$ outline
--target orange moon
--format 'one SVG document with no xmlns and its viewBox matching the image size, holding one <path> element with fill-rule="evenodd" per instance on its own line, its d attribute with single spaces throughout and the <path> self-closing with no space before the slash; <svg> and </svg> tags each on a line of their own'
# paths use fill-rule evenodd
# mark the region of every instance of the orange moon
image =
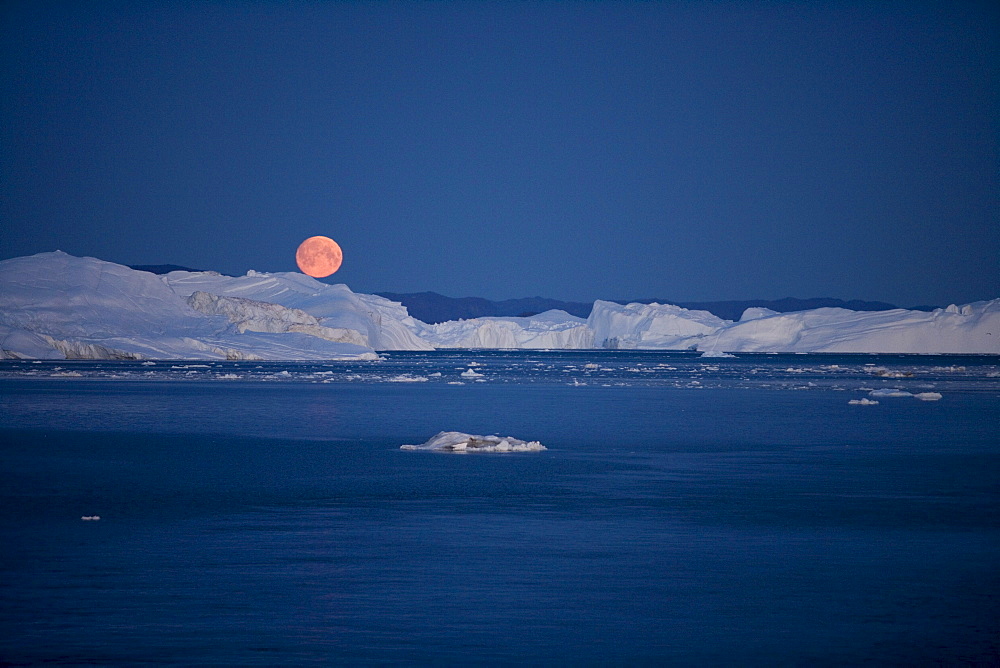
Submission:
<svg viewBox="0 0 1000 668">
<path fill-rule="evenodd" d="M 341 248 L 334 240 L 324 236 L 314 236 L 307 239 L 300 244 L 296 252 L 296 262 L 300 270 L 304 273 L 315 278 L 323 278 L 335 273 L 341 266 L 343 256 Z"/>
</svg>

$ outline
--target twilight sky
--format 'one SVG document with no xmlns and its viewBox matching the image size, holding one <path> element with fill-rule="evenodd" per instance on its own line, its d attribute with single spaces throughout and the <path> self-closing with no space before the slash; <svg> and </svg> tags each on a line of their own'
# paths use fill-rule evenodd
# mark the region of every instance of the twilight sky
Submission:
<svg viewBox="0 0 1000 668">
<path fill-rule="evenodd" d="M 326 282 L 344 282 L 357 292 L 433 290 L 450 296 L 703 300 L 826 296 L 890 301 L 901 305 L 961 303 L 1000 296 L 1000 15 L 995 3 L 508 2 L 403 3 L 253 2 L 64 3 L 7 1 L 0 9 L 0 259 L 57 249 L 127 264 L 171 263 L 238 274 L 248 271 L 295 271 L 295 247 L 306 237 L 322 233 L 340 242 L 345 265 Z"/>
</svg>

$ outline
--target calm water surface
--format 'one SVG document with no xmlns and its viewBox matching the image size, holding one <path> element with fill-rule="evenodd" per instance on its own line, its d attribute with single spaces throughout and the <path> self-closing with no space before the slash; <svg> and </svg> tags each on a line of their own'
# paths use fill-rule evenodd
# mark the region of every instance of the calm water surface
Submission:
<svg viewBox="0 0 1000 668">
<path fill-rule="evenodd" d="M 343 663 L 488 664 L 996 665 L 1000 656 L 1000 365 L 996 357 L 749 355 L 715 360 L 686 353 L 522 352 L 388 353 L 382 362 L 309 364 L 244 363 L 0 362 L 0 662 L 13 665 L 58 664 L 262 665 Z M 541 453 L 452 455 L 398 450 L 401 444 L 421 443 L 441 429 L 507 435 L 544 442 Z M 882 396 L 873 407 L 847 403 L 881 389 L 941 393 L 938 401 Z"/>
</svg>

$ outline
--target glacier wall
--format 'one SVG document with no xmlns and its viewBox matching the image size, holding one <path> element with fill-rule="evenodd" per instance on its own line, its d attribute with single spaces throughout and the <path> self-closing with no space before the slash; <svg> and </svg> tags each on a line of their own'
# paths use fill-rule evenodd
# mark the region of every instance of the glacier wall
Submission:
<svg viewBox="0 0 1000 668">
<path fill-rule="evenodd" d="M 486 317 L 418 326 L 415 332 L 424 339 L 433 343 L 435 348 L 551 349 L 587 349 L 593 347 L 593 333 L 584 319 L 573 316 L 561 310 L 555 310 L 528 317 Z"/>
<path fill-rule="evenodd" d="M 689 349 L 698 346 L 703 338 L 732 323 L 705 311 L 685 309 L 674 305 L 647 304 L 633 303 L 625 305 L 599 300 L 595 302 L 587 324 L 594 334 L 594 341 L 603 348 L 642 349 Z"/>
</svg>

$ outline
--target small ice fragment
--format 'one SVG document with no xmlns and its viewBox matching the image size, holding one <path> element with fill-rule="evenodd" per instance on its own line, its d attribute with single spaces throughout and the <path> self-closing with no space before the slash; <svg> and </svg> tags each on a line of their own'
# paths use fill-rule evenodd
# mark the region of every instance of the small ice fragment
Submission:
<svg viewBox="0 0 1000 668">
<path fill-rule="evenodd" d="M 86 521 L 97 521 L 101 519 L 100 516 L 94 515 L 92 516 L 83 516 L 82 515 L 81 520 Z"/>
<path fill-rule="evenodd" d="M 701 357 L 706 358 L 735 358 L 736 356 L 732 354 L 727 353 L 723 351 L 713 350 L 709 350 L 702 353 Z"/>
<path fill-rule="evenodd" d="M 460 376 L 468 378 L 482 377 L 485 374 L 477 373 L 474 369 L 470 368 L 460 374 Z"/>
<path fill-rule="evenodd" d="M 895 388 L 886 388 L 873 390 L 868 395 L 872 397 L 910 397 L 914 395 L 909 392 Z"/>
<path fill-rule="evenodd" d="M 924 401 L 936 401 L 942 399 L 942 394 L 937 392 L 923 392 L 912 395 L 917 399 Z"/>
<path fill-rule="evenodd" d="M 415 376 L 407 374 L 401 374 L 388 379 L 388 382 L 427 382 L 428 378 L 420 376 Z"/>
<path fill-rule="evenodd" d="M 592 370 L 600 368 L 598 364 L 594 363 L 588 363 L 584 365 L 584 369 L 588 369 Z"/>
<path fill-rule="evenodd" d="M 866 398 L 862 398 L 860 399 L 855 399 L 849 400 L 848 405 L 861 405 L 865 406 L 878 405 L 880 402 Z"/>
</svg>

